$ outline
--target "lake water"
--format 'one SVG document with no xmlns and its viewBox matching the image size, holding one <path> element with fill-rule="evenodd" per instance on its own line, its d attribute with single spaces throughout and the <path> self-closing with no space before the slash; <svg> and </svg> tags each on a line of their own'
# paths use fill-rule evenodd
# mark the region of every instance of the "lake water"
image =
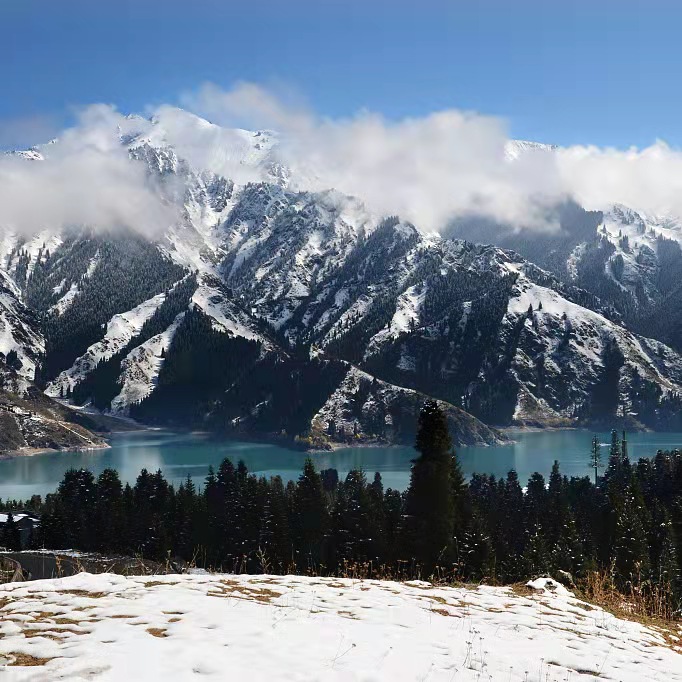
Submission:
<svg viewBox="0 0 682 682">
<path fill-rule="evenodd" d="M 0 497 L 4 499 L 26 499 L 33 494 L 44 495 L 55 490 L 65 471 L 70 468 L 88 468 L 98 475 L 105 467 L 119 470 L 122 480 L 133 483 L 142 468 L 154 471 L 161 469 L 169 480 L 179 484 L 189 473 L 197 484 L 201 485 L 210 465 L 217 467 L 225 456 L 236 462 L 242 458 L 250 471 L 267 477 L 279 474 L 285 481 L 299 477 L 306 453 L 288 450 L 276 445 L 214 440 L 202 434 L 181 434 L 159 431 L 142 431 L 116 434 L 111 437 L 112 448 L 88 452 L 64 452 L 22 457 L 0 461 Z M 512 468 L 516 469 L 523 484 L 535 470 L 547 476 L 555 459 L 559 459 L 562 472 L 570 476 L 591 475 L 588 464 L 592 432 L 568 430 L 564 431 L 522 432 L 510 434 L 517 442 L 506 446 L 460 448 L 458 452 L 464 473 L 469 475 L 475 472 L 504 476 Z M 410 461 L 416 454 L 412 447 L 384 447 L 345 448 L 332 452 L 311 454 L 319 469 L 336 468 L 342 477 L 354 467 L 362 467 L 370 478 L 376 470 L 381 472 L 385 487 L 404 489 L 409 481 Z M 682 446 L 682 433 L 633 433 L 628 436 L 631 460 L 654 455 L 657 449 L 671 449 Z M 609 433 L 599 434 L 604 444 L 610 441 Z M 608 445 L 602 449 L 603 460 L 608 459 Z"/>
</svg>

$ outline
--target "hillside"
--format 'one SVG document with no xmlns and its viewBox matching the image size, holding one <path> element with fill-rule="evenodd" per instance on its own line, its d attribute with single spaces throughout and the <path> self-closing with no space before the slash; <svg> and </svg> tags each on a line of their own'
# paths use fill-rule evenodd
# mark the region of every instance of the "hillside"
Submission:
<svg viewBox="0 0 682 682">
<path fill-rule="evenodd" d="M 554 682 L 605 679 L 627 682 L 682 680 L 682 657 L 670 634 L 616 617 L 578 599 L 552 580 L 538 579 L 522 590 L 489 587 L 467 588 L 434 587 L 420 582 L 402 583 L 288 576 L 204 575 L 124 577 L 111 574 L 80 574 L 71 578 L 0 585 L 2 612 L 0 649 L 7 681 L 60 679 L 81 680 L 213 680 L 236 679 L 261 680 L 488 680 Z"/>
</svg>

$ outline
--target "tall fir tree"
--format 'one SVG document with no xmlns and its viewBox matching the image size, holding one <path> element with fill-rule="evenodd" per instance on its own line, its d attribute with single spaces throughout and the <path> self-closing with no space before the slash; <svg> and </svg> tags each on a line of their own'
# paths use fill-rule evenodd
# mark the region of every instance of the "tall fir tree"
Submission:
<svg viewBox="0 0 682 682">
<path fill-rule="evenodd" d="M 430 575 L 437 566 L 448 566 L 453 559 L 454 509 L 452 473 L 452 444 L 445 415 L 436 401 L 427 401 L 420 411 L 415 449 L 419 452 L 419 457 L 413 462 L 410 483 L 406 497 L 406 546 L 418 564 L 422 567 L 425 577 Z"/>
<path fill-rule="evenodd" d="M 297 562 L 300 568 L 305 571 L 319 571 L 325 556 L 325 549 L 324 544 L 329 526 L 328 511 L 321 478 L 310 458 L 305 461 L 303 472 L 296 486 L 293 502 L 293 522 L 298 558 Z"/>
</svg>

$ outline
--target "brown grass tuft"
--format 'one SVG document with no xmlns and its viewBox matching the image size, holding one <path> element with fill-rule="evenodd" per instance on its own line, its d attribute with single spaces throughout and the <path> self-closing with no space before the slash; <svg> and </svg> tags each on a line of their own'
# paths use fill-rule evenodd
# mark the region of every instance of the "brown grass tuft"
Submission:
<svg viewBox="0 0 682 682">
<path fill-rule="evenodd" d="M 7 666 L 20 666 L 24 667 L 33 666 L 43 666 L 54 658 L 43 658 L 35 657 L 29 654 L 15 652 L 11 652 L 7 655 L 12 657 L 12 661 Z"/>
</svg>

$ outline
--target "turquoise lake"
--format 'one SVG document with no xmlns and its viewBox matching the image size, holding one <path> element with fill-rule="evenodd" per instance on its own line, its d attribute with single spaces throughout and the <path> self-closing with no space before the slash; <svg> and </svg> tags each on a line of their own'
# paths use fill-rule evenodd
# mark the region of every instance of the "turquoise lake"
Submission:
<svg viewBox="0 0 682 682">
<path fill-rule="evenodd" d="M 201 434 L 182 434 L 163 431 L 148 430 L 116 434 L 110 438 L 111 448 L 87 452 L 62 452 L 0 460 L 0 497 L 4 499 L 25 499 L 34 494 L 44 495 L 55 490 L 65 471 L 70 468 L 87 468 L 97 474 L 107 467 L 118 470 L 123 481 L 133 483 L 142 468 L 154 471 L 160 468 L 168 479 L 176 483 L 191 475 L 197 485 L 201 485 L 210 465 L 217 467 L 224 457 L 230 457 L 235 463 L 242 458 L 251 472 L 266 476 L 280 475 L 285 481 L 298 478 L 307 453 L 289 450 L 273 444 L 227 441 L 217 441 Z M 562 472 L 570 476 L 580 476 L 592 474 L 587 465 L 592 433 L 578 430 L 526 432 L 510 433 L 516 442 L 505 446 L 459 448 L 458 453 L 465 474 L 488 473 L 503 476 L 512 468 L 516 469 L 523 484 L 535 470 L 547 476 L 555 459 L 559 459 Z M 404 489 L 409 481 L 410 460 L 417 454 L 410 446 L 348 448 L 311 455 L 319 469 L 336 468 L 342 477 L 353 467 L 362 467 L 370 478 L 376 470 L 381 473 L 385 487 Z M 630 459 L 654 455 L 657 449 L 671 449 L 682 446 L 682 433 L 634 433 L 628 435 Z M 610 442 L 609 434 L 600 433 L 603 444 Z M 602 449 L 603 460 L 608 459 L 608 445 Z"/>
</svg>

